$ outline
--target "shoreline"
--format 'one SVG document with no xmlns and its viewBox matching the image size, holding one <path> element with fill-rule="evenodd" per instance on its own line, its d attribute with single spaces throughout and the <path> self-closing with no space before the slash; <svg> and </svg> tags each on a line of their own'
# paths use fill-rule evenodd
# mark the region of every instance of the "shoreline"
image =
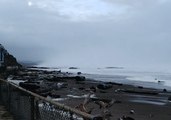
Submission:
<svg viewBox="0 0 171 120">
<path fill-rule="evenodd" d="M 170 81 L 171 77 L 171 73 L 157 72 L 139 71 L 138 72 L 134 70 L 127 70 L 124 68 L 120 69 L 110 68 L 112 69 L 102 68 L 94 68 L 92 73 L 92 69 L 88 70 L 90 72 L 87 72 L 87 70 L 75 67 L 31 67 L 34 69 L 44 70 L 51 71 L 56 71 L 61 70 L 68 73 L 69 72 L 75 75 L 77 75 L 78 72 L 82 73 L 82 75 L 89 79 L 92 79 L 96 81 L 109 82 L 116 82 L 120 83 L 133 85 L 138 86 L 143 86 L 147 88 L 162 89 L 166 89 L 171 90 L 171 83 Z M 162 75 L 165 78 L 161 78 Z M 110 73 L 107 73 L 108 72 Z"/>
<path fill-rule="evenodd" d="M 75 108 L 80 109 L 78 106 L 84 103 L 85 99 L 90 95 L 89 100 L 85 107 L 87 111 L 91 111 L 91 115 L 98 115 L 104 113 L 104 109 L 107 109 L 111 116 L 109 117 L 113 120 L 118 120 L 124 116 L 130 117 L 136 120 L 171 120 L 171 113 L 170 115 L 171 108 L 171 102 L 169 102 L 169 98 L 171 95 L 171 91 L 166 89 L 164 90 L 159 89 L 147 88 L 143 86 L 138 86 L 123 84 L 124 83 L 98 81 L 91 79 L 87 79 L 81 74 L 76 76 L 72 73 L 57 71 L 35 70 L 25 68 L 25 69 L 15 72 L 15 75 L 8 76 L 8 80 L 11 79 L 10 82 L 18 82 L 15 80 L 23 80 L 23 83 L 19 85 L 36 93 L 43 96 L 58 102 L 69 106 Z M 110 107 L 106 108 L 100 107 L 99 103 L 100 101 L 106 104 L 108 104 L 113 101 L 113 103 Z"/>
</svg>

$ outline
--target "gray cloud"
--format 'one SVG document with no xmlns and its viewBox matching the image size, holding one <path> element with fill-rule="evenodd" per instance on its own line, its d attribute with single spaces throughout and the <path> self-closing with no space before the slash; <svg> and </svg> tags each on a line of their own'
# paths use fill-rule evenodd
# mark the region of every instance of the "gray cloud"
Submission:
<svg viewBox="0 0 171 120">
<path fill-rule="evenodd" d="M 171 42 L 171 23 L 170 9 L 171 2 L 166 0 L 143 0 L 139 1 L 135 0 L 131 2 L 122 0 L 107 0 L 107 5 L 114 5 L 117 1 L 117 5 L 122 6 L 129 6 L 125 12 L 119 15 L 113 14 L 109 11 L 106 15 L 102 14 L 103 15 L 95 14 L 97 12 L 95 8 L 91 9 L 94 17 L 90 16 L 86 14 L 86 19 L 90 19 L 86 21 L 82 19 L 83 15 L 79 21 L 79 15 L 76 22 L 71 19 L 66 15 L 73 16 L 68 13 L 62 16 L 56 7 L 57 12 L 51 12 L 45 7 L 40 8 L 36 5 L 34 5 L 36 0 L 29 0 L 33 3 L 28 7 L 28 1 L 20 0 L 5 0 L 0 2 L 0 42 L 12 53 L 21 60 L 43 61 L 44 65 L 56 65 L 95 66 L 132 66 L 147 67 L 166 66 L 170 65 L 171 58 L 169 53 L 171 50 L 170 46 Z M 44 6 L 48 1 L 44 0 L 39 1 L 39 2 L 43 1 Z M 98 2 L 103 0 L 95 0 L 98 7 Z M 63 5 L 62 9 L 66 3 L 62 3 Z M 91 6 L 96 7 L 96 4 Z M 84 10 L 85 6 L 83 6 Z"/>
</svg>

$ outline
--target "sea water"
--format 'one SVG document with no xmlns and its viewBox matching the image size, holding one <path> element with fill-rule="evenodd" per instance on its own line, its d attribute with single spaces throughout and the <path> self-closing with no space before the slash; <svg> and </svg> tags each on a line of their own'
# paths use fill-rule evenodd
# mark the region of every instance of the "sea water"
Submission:
<svg viewBox="0 0 171 120">
<path fill-rule="evenodd" d="M 135 70 L 132 69 L 112 67 L 108 68 L 83 68 L 73 69 L 69 69 L 69 67 L 61 67 L 60 69 L 63 71 L 71 72 L 76 74 L 77 72 L 81 72 L 83 73 L 81 74 L 86 76 L 86 78 L 93 79 L 98 81 L 111 82 L 115 82 L 127 84 L 138 86 L 160 89 L 167 89 L 171 90 L 171 73 L 169 72 L 154 72 L 137 69 Z"/>
<path fill-rule="evenodd" d="M 81 72 L 86 78 L 95 80 L 99 81 L 108 82 L 114 82 L 127 84 L 137 86 L 141 86 L 151 88 L 162 89 L 166 89 L 171 90 L 171 72 L 165 71 L 164 72 L 162 71 L 149 70 L 136 68 L 112 67 L 90 67 L 75 67 L 66 66 L 62 67 L 56 67 L 48 69 L 50 70 L 60 70 L 64 72 L 70 72 L 76 74 L 78 73 L 76 72 Z M 39 65 L 38 67 L 40 67 Z M 74 69 L 71 69 L 72 68 Z"/>
</svg>

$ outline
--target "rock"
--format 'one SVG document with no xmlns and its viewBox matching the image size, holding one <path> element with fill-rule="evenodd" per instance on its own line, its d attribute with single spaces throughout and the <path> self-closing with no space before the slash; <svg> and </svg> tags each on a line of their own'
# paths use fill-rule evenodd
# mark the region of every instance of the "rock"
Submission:
<svg viewBox="0 0 171 120">
<path fill-rule="evenodd" d="M 106 91 L 102 90 L 98 91 L 101 93 L 108 93 Z"/>
<path fill-rule="evenodd" d="M 163 89 L 163 92 L 167 92 L 167 89 Z"/>
<path fill-rule="evenodd" d="M 167 99 L 170 101 L 171 101 L 171 96 Z"/>
<path fill-rule="evenodd" d="M 115 99 L 114 103 L 122 103 L 122 101 L 116 100 Z"/>
<path fill-rule="evenodd" d="M 77 72 L 77 75 L 81 75 L 82 73 L 81 72 Z"/>
<path fill-rule="evenodd" d="M 90 90 L 93 92 L 96 92 L 97 91 L 96 87 L 92 86 L 91 88 L 90 86 Z"/>
<path fill-rule="evenodd" d="M 77 88 L 80 90 L 85 90 L 85 88 L 81 87 Z"/>
<path fill-rule="evenodd" d="M 117 119 L 120 120 L 136 120 L 134 118 L 126 116 L 122 116 L 124 117 Z"/>
<path fill-rule="evenodd" d="M 49 96 L 49 92 L 45 92 L 47 93 L 38 93 L 42 96 L 45 97 Z"/>
<path fill-rule="evenodd" d="M 10 66 L 11 68 L 15 66 L 16 67 L 21 67 L 21 65 L 19 64 L 14 56 L 8 53 L 8 52 L 0 43 L 0 59 L 1 57 L 0 62 L 0 68 L 2 66 L 6 67 Z"/>
<path fill-rule="evenodd" d="M 101 84 L 97 85 L 98 90 L 99 89 L 106 90 L 112 88 L 112 85 L 110 84 Z"/>
<path fill-rule="evenodd" d="M 60 98 L 61 96 L 55 93 L 52 93 L 48 95 L 51 97 L 54 98 Z"/>
<path fill-rule="evenodd" d="M 138 86 L 138 88 L 143 89 L 145 87 L 141 86 Z"/>
<path fill-rule="evenodd" d="M 24 88 L 25 89 L 32 91 L 33 91 L 40 88 L 40 85 L 35 83 L 24 82 L 20 82 L 19 85 L 19 86 Z"/>
<path fill-rule="evenodd" d="M 122 86 L 124 84 L 120 83 L 112 82 L 108 82 L 105 84 L 117 85 L 118 86 Z"/>
<path fill-rule="evenodd" d="M 79 69 L 76 67 L 69 67 L 69 69 Z"/>
<path fill-rule="evenodd" d="M 164 84 L 165 81 L 158 80 L 158 84 Z"/>
<path fill-rule="evenodd" d="M 10 67 L 14 66 L 17 67 L 21 67 L 21 66 L 17 61 L 15 57 L 9 54 L 5 55 L 5 56 L 4 60 L 5 58 L 4 65 L 7 66 L 12 66 Z"/>
<path fill-rule="evenodd" d="M 77 76 L 75 77 L 76 81 L 85 81 L 86 78 L 83 76 Z"/>
<path fill-rule="evenodd" d="M 94 117 L 93 120 L 103 120 L 103 117 L 99 116 L 98 117 Z"/>
</svg>

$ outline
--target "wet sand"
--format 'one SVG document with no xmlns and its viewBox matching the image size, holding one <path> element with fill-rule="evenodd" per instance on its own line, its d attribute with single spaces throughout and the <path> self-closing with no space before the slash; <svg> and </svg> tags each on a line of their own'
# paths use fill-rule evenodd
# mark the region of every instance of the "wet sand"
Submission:
<svg viewBox="0 0 171 120">
<path fill-rule="evenodd" d="M 99 89 L 98 88 L 94 94 L 95 96 L 90 100 L 91 102 L 86 105 L 86 108 L 89 109 L 94 108 L 91 113 L 94 115 L 101 114 L 103 110 L 98 107 L 100 106 L 96 104 L 94 99 L 104 100 L 109 100 L 109 101 L 113 99 L 116 101 L 110 108 L 108 108 L 111 113 L 111 119 L 113 120 L 117 120 L 123 116 L 128 116 L 133 118 L 136 120 L 171 120 L 171 104 L 168 99 L 169 96 L 171 96 L 171 92 L 163 92 L 163 90 L 159 90 L 146 88 L 137 87 L 129 85 L 115 85 L 113 84 L 111 88 L 105 90 Z M 77 82 L 68 80 L 67 83 L 68 83 L 68 87 L 60 90 L 56 92 L 63 98 L 67 98 L 63 101 L 59 101 L 59 102 L 67 105 L 73 107 L 75 107 L 80 104 L 84 102 L 84 98 L 76 98 L 76 97 L 85 95 L 90 93 L 89 88 L 93 86 L 96 86 L 104 83 L 92 82 L 94 81 Z M 131 110 L 135 111 L 133 112 L 135 113 L 131 113 Z M 139 91 L 137 92 L 132 92 L 134 91 Z M 70 96 L 73 95 L 75 96 Z"/>
</svg>

